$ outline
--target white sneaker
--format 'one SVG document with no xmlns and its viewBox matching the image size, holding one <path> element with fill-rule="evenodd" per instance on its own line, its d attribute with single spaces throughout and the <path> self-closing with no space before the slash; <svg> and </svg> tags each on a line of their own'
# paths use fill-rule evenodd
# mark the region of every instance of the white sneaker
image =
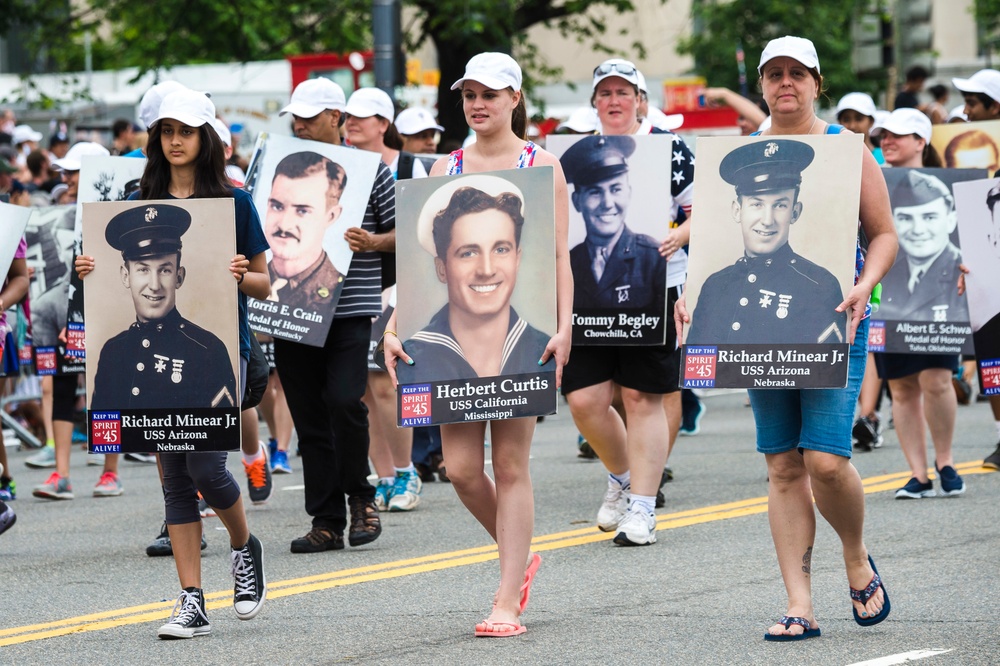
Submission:
<svg viewBox="0 0 1000 666">
<path fill-rule="evenodd" d="M 103 467 L 105 462 L 105 454 L 87 454 L 86 458 L 87 460 L 87 466 L 99 466 Z"/>
<path fill-rule="evenodd" d="M 397 472 L 388 504 L 389 512 L 408 511 L 413 510 L 420 503 L 422 488 L 422 483 L 416 470 L 408 472 Z"/>
<path fill-rule="evenodd" d="M 602 531 L 609 532 L 616 530 L 625 516 L 628 507 L 630 486 L 621 486 L 617 481 L 609 478 L 607 491 L 597 515 L 598 528 Z"/>
<path fill-rule="evenodd" d="M 56 459 L 54 447 L 46 445 L 38 452 L 25 460 L 25 464 L 29 467 L 34 468 L 56 468 Z"/>
<path fill-rule="evenodd" d="M 642 510 L 629 510 L 620 524 L 614 539 L 615 544 L 624 546 L 647 545 L 656 543 L 656 521 L 655 514 L 646 512 Z"/>
</svg>

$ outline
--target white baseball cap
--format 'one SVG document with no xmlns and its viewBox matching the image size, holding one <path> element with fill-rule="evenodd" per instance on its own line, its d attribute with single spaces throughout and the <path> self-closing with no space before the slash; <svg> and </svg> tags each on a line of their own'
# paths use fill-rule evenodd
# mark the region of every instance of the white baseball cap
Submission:
<svg viewBox="0 0 1000 666">
<path fill-rule="evenodd" d="M 216 115 L 215 105 L 206 94 L 185 88 L 172 92 L 164 97 L 154 123 L 166 118 L 176 120 L 190 127 L 199 127 L 207 123 L 211 125 L 215 119 Z"/>
<path fill-rule="evenodd" d="M 226 146 L 232 146 L 232 136 L 229 127 L 218 117 L 212 119 L 212 125 L 222 142 Z"/>
<path fill-rule="evenodd" d="M 981 93 L 985 94 L 995 101 L 1000 102 L 1000 71 L 989 69 L 984 69 L 977 72 L 967 79 L 957 78 L 952 79 L 953 85 L 960 91 L 964 93 Z"/>
<path fill-rule="evenodd" d="M 326 78 L 319 77 L 304 81 L 297 86 L 293 92 L 289 104 L 279 111 L 279 117 L 289 113 L 302 118 L 312 118 L 327 110 L 345 111 L 346 99 L 343 89 L 336 83 Z"/>
<path fill-rule="evenodd" d="M 873 136 L 877 136 L 884 130 L 900 136 L 915 134 L 923 138 L 926 142 L 930 142 L 932 133 L 932 124 L 929 118 L 922 112 L 913 108 L 900 108 L 891 112 L 887 118 L 876 123 L 869 132 Z"/>
<path fill-rule="evenodd" d="M 592 87 L 595 91 L 599 83 L 605 79 L 612 77 L 619 77 L 643 90 L 645 89 L 640 86 L 640 79 L 644 87 L 645 83 L 640 72 L 632 62 L 619 58 L 613 58 L 603 62 L 594 69 Z"/>
<path fill-rule="evenodd" d="M 79 142 L 72 146 L 64 157 L 58 160 L 53 161 L 52 166 L 62 171 L 79 171 L 81 168 L 82 158 L 89 156 L 110 156 L 109 150 L 100 144 L 91 142 Z"/>
<path fill-rule="evenodd" d="M 392 99 L 386 92 L 378 88 L 362 88 L 353 92 L 346 105 L 345 113 L 360 118 L 365 118 L 373 116 L 378 116 L 386 119 L 391 123 L 395 117 L 395 111 Z"/>
<path fill-rule="evenodd" d="M 967 122 L 968 120 L 967 114 L 965 112 L 965 107 L 964 103 L 953 108 L 948 115 L 947 122 L 951 123 L 950 122 L 956 119 L 960 119 Z"/>
<path fill-rule="evenodd" d="M 28 142 L 32 142 L 37 143 L 41 141 L 43 137 L 42 133 L 35 131 L 29 125 L 23 124 L 15 127 L 12 134 L 12 144 L 16 146 L 21 143 Z"/>
<path fill-rule="evenodd" d="M 161 82 L 153 86 L 145 93 L 140 102 L 139 117 L 140 121 L 148 128 L 154 123 L 159 112 L 160 106 L 164 98 L 171 93 L 187 88 L 175 80 Z"/>
<path fill-rule="evenodd" d="M 522 78 L 521 68 L 515 60 L 507 54 L 495 52 L 485 52 L 476 55 L 468 61 L 463 77 L 452 84 L 451 90 L 459 89 L 466 80 L 475 81 L 493 90 L 502 90 L 509 87 L 516 92 L 521 90 Z"/>
<path fill-rule="evenodd" d="M 444 128 L 436 123 L 434 117 L 429 110 L 421 107 L 410 107 L 401 111 L 397 116 L 394 123 L 398 132 L 403 135 L 414 135 L 429 129 L 434 129 L 440 132 L 444 132 Z"/>
<path fill-rule="evenodd" d="M 580 133 L 591 133 L 596 131 L 599 126 L 599 120 L 596 109 L 591 106 L 587 106 L 578 108 L 571 113 L 568 119 L 557 126 L 557 131 L 568 129 Z"/>
<path fill-rule="evenodd" d="M 815 68 L 819 72 L 820 66 L 815 46 L 811 40 L 793 36 L 785 36 L 770 41 L 763 50 L 758 68 L 758 74 L 762 74 L 763 66 L 772 59 L 779 57 L 789 57 L 799 62 L 807 68 Z"/>
<path fill-rule="evenodd" d="M 645 78 L 641 71 L 637 70 L 637 80 L 638 78 L 637 86 L 641 92 L 645 92 L 648 96 L 648 90 Z"/>
<path fill-rule="evenodd" d="M 835 112 L 835 116 L 839 117 L 842 111 L 848 110 L 852 110 L 875 119 L 877 110 L 876 106 L 871 96 L 865 93 L 857 92 L 845 94 L 838 102 Z"/>
<path fill-rule="evenodd" d="M 677 129 L 683 125 L 684 119 L 683 114 L 665 114 L 662 110 L 651 105 L 645 118 L 655 127 L 662 130 L 672 131 Z"/>
</svg>

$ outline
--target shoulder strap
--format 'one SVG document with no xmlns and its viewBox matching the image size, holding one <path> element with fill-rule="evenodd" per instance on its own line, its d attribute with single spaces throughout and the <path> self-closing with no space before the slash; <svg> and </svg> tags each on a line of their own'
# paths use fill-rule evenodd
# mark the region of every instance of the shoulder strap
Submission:
<svg viewBox="0 0 1000 666">
<path fill-rule="evenodd" d="M 837 134 L 841 133 L 844 129 L 843 125 L 835 124 L 829 124 L 825 133 L 828 134 Z"/>
<path fill-rule="evenodd" d="M 397 180 L 411 179 L 413 176 L 413 167 L 415 156 L 411 153 L 405 151 L 401 151 L 399 157 L 397 168 Z"/>
</svg>

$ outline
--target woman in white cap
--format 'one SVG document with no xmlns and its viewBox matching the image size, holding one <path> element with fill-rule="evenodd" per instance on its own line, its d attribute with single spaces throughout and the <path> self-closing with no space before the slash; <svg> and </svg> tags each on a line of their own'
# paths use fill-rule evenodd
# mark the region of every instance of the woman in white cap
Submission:
<svg viewBox="0 0 1000 666">
<path fill-rule="evenodd" d="M 265 300 L 271 291 L 265 256 L 268 247 L 253 200 L 247 192 L 233 188 L 225 172 L 224 146 L 213 125 L 216 107 L 204 93 L 183 89 L 166 95 L 151 126 L 147 151 L 148 159 L 138 192 L 130 198 L 140 200 L 206 198 L 234 198 L 237 254 L 228 266 L 237 287 L 241 369 L 241 394 L 244 388 L 251 343 L 247 314 L 247 296 Z M 190 638 L 210 633 L 201 578 L 202 525 L 196 489 L 220 517 L 230 536 L 232 571 L 235 577 L 234 606 L 237 616 L 244 621 L 256 616 L 264 604 L 266 592 L 260 541 L 249 532 L 239 486 L 226 468 L 226 452 L 159 453 L 162 469 L 166 520 L 176 566 L 182 589 L 169 621 L 157 630 L 159 639 Z M 94 257 L 82 256 L 76 258 L 76 270 L 82 279 L 94 268 Z"/>
<path fill-rule="evenodd" d="M 393 122 L 395 115 L 392 99 L 383 90 L 376 88 L 362 88 L 355 91 L 348 100 L 345 110 L 346 118 L 344 126 L 347 141 L 354 147 L 380 153 L 383 161 L 390 169 L 397 180 L 426 177 L 427 173 L 422 163 L 415 159 L 413 153 L 403 153 L 403 143 Z"/>
<path fill-rule="evenodd" d="M 884 620 L 890 612 L 889 599 L 863 539 L 865 504 L 861 477 L 850 462 L 853 415 L 866 362 L 870 292 L 890 268 L 898 248 L 885 181 L 873 155 L 863 150 L 859 223 L 869 242 L 866 256 L 857 245 L 855 284 L 836 311 L 848 313 L 848 340 L 851 344 L 848 386 L 843 389 L 805 390 L 789 389 L 749 390 L 756 426 L 758 451 L 765 454 L 769 479 L 769 524 L 788 598 L 786 614 L 764 634 L 765 640 L 799 640 L 820 636 L 811 595 L 812 555 L 817 521 L 812 501 L 840 538 L 855 622 L 866 627 Z M 845 131 L 838 126 L 829 126 L 816 116 L 814 107 L 824 85 L 814 44 L 806 39 L 788 36 L 770 41 L 764 49 L 758 69 L 763 95 L 772 113 L 772 126 L 760 134 L 769 135 L 839 134 Z M 674 312 L 679 325 L 690 320 L 682 298 Z"/>
<path fill-rule="evenodd" d="M 869 133 L 876 121 L 877 108 L 871 96 L 866 93 L 858 92 L 852 92 L 843 96 L 838 102 L 835 113 L 838 122 L 851 132 L 862 134 L 866 146 L 873 154 L 878 164 L 884 164 L 881 150 L 873 144 L 872 139 Z"/>
<path fill-rule="evenodd" d="M 526 630 L 519 620 L 528 603 L 531 585 L 542 558 L 529 552 L 535 514 L 529 467 L 529 455 L 536 419 L 528 418 L 490 421 L 492 459 L 496 485 L 484 471 L 484 450 L 485 422 L 443 425 L 441 431 L 448 475 L 463 502 L 498 544 L 500 567 L 500 584 L 492 611 L 486 620 L 476 625 L 475 634 L 484 638 L 522 635 Z M 454 175 L 537 166 L 552 166 L 555 173 L 557 301 L 557 334 L 551 338 L 538 362 L 540 366 L 555 356 L 557 384 L 561 382 L 562 368 L 569 356 L 573 286 L 567 251 L 568 199 L 567 185 L 558 159 L 525 139 L 527 127 L 526 107 L 521 88 L 521 68 L 508 54 L 482 53 L 469 60 L 463 77 L 451 86 L 461 90 L 466 121 L 477 136 L 476 142 L 436 162 L 430 176 Z M 387 366 L 396 382 L 395 367 L 398 360 L 409 364 L 421 362 L 408 356 L 396 336 L 394 315 L 384 336 Z"/>
<path fill-rule="evenodd" d="M 929 430 L 935 453 L 934 461 L 943 497 L 964 494 L 966 484 L 954 468 L 952 448 L 957 410 L 957 397 L 951 381 L 961 359 L 955 354 L 926 354 L 884 353 L 875 355 L 879 376 L 888 381 L 892 399 L 892 412 L 900 446 L 911 469 L 912 477 L 896 492 L 895 499 L 920 499 L 937 495 L 927 473 L 926 430 Z M 881 136 L 887 163 L 896 168 L 941 167 L 941 160 L 931 143 L 932 123 L 922 111 L 901 107 L 872 129 L 872 134 Z M 940 221 L 955 213 L 953 197 L 945 185 L 932 174 L 911 174 L 907 181 L 919 185 L 919 193 L 910 188 L 897 189 L 911 201 L 895 201 L 896 217 L 906 250 L 906 233 L 914 234 L 911 243 L 926 246 L 928 237 L 923 221 L 915 228 L 910 221 L 918 211 L 910 206 L 916 206 Z M 908 271 L 904 264 L 892 273 L 905 276 Z M 907 263 L 905 255 L 897 263 Z M 941 260 L 948 256 L 942 249 Z M 908 233 L 902 225 L 912 229 Z M 957 261 L 952 270 L 958 270 Z M 886 293 L 884 299 L 894 295 Z"/>
</svg>

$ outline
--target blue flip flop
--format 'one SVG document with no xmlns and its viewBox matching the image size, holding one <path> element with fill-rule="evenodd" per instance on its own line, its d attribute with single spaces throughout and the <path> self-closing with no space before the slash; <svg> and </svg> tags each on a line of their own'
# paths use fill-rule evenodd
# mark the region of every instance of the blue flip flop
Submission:
<svg viewBox="0 0 1000 666">
<path fill-rule="evenodd" d="M 787 630 L 794 624 L 803 627 L 804 632 L 798 635 L 780 634 L 777 635 L 768 633 L 764 633 L 764 640 L 769 641 L 779 642 L 798 641 L 818 637 L 822 634 L 819 628 L 811 628 L 811 625 L 807 619 L 799 617 L 795 617 L 783 616 L 778 623 L 784 626 Z"/>
<path fill-rule="evenodd" d="M 868 561 L 874 573 L 872 580 L 864 590 L 857 590 L 850 588 L 850 597 L 864 606 L 881 586 L 883 592 L 884 604 L 880 612 L 874 616 L 870 617 L 861 617 L 852 604 L 852 611 L 857 624 L 863 626 L 870 626 L 880 623 L 888 617 L 891 607 L 887 591 L 881 579 L 874 562 L 869 554 Z"/>
</svg>

